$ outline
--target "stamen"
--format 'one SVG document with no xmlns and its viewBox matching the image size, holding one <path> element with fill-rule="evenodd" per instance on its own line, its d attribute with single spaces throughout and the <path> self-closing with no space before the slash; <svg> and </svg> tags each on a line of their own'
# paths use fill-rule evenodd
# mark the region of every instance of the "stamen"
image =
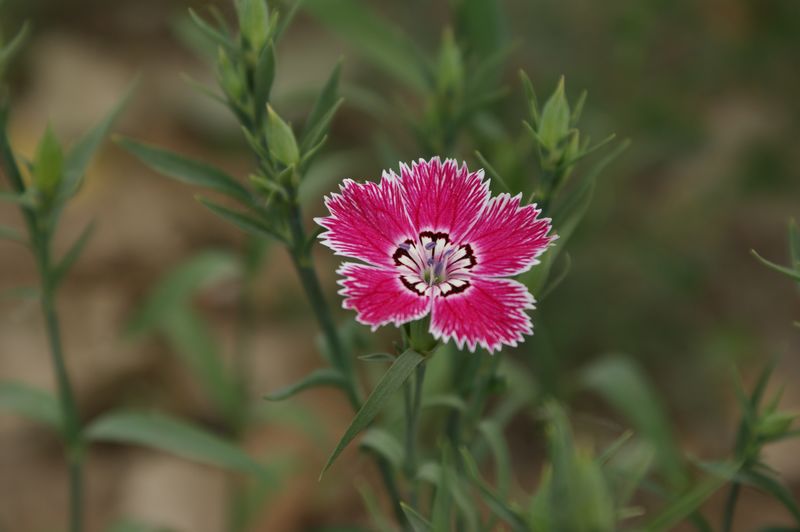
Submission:
<svg viewBox="0 0 800 532">
<path fill-rule="evenodd" d="M 404 242 L 397 246 L 401 249 L 408 251 L 410 248 L 411 247 L 409 243 L 405 242 Z"/>
<path fill-rule="evenodd" d="M 429 250 L 433 249 L 436 245 L 436 241 L 432 241 L 425 244 L 425 249 Z"/>
</svg>

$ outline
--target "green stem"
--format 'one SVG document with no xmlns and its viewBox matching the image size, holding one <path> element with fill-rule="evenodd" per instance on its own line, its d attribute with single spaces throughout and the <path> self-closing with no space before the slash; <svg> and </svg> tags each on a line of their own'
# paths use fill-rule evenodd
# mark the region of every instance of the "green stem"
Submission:
<svg viewBox="0 0 800 532">
<path fill-rule="evenodd" d="M 31 207 L 23 207 L 22 211 L 29 234 L 31 248 L 34 252 L 42 284 L 41 304 L 49 342 L 53 368 L 56 377 L 67 456 L 69 484 L 70 532 L 80 532 L 83 528 L 83 440 L 78 412 L 64 359 L 58 319 L 55 309 L 49 246 L 50 242 L 49 228 L 42 226 L 36 212 Z M 0 107 L 0 164 L 15 191 L 22 193 L 25 189 L 24 181 L 15 160 L 6 129 L 9 110 L 5 104 Z"/>
<path fill-rule="evenodd" d="M 421 409 L 422 391 L 425 373 L 425 363 L 417 365 L 415 378 L 413 384 L 409 381 L 405 387 L 406 403 L 406 431 L 405 445 L 406 449 L 405 458 L 405 474 L 411 486 L 411 503 L 414 508 L 418 508 L 418 484 L 416 480 L 417 466 L 417 443 L 419 428 L 419 421 Z"/>
<path fill-rule="evenodd" d="M 738 482 L 734 482 L 731 486 L 729 491 L 723 511 L 723 517 L 722 532 L 730 532 L 733 524 L 733 518 L 741 487 L 741 486 Z"/>
<path fill-rule="evenodd" d="M 83 441 L 78 412 L 63 353 L 59 324 L 54 302 L 54 289 L 52 285 L 48 237 L 39 233 L 35 237 L 37 252 L 37 261 L 39 266 L 42 285 L 41 305 L 45 320 L 53 367 L 57 383 L 59 400 L 61 409 L 69 472 L 70 512 L 70 532 L 80 532 L 83 528 Z"/>
<path fill-rule="evenodd" d="M 300 206 L 293 202 L 289 218 L 289 224 L 292 237 L 292 245 L 290 251 L 294 265 L 313 311 L 322 331 L 329 349 L 332 363 L 343 375 L 347 381 L 346 394 L 354 410 L 358 410 L 361 405 L 361 399 L 356 384 L 352 363 L 342 344 L 339 334 L 322 290 L 320 282 L 308 251 L 307 238 L 302 225 Z"/>
</svg>

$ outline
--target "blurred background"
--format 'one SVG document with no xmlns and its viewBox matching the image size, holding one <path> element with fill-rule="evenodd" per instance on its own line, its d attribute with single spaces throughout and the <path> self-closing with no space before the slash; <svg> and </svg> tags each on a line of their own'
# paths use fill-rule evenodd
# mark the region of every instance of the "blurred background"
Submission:
<svg viewBox="0 0 800 532">
<path fill-rule="evenodd" d="M 770 356 L 780 357 L 774 385 L 786 385 L 782 406 L 800 409 L 798 333 L 791 323 L 800 317 L 797 291 L 788 280 L 756 263 L 749 250 L 786 264 L 786 221 L 800 214 L 800 5 L 794 0 L 506 1 L 500 30 L 512 47 L 500 80 L 511 89 L 491 109 L 516 136 L 526 115 L 517 69 L 526 69 L 542 99 L 564 74 L 570 98 L 589 90 L 582 129 L 599 139 L 612 131 L 634 143 L 601 177 L 590 212 L 569 244 L 573 267 L 562 284 L 538 306 L 536 343 L 548 343 L 541 370 L 555 394 L 567 394 L 573 369 L 610 351 L 630 354 L 647 370 L 668 412 L 683 447 L 696 456 L 723 457 L 732 447 L 738 415 L 732 387 L 734 368 L 740 368 L 747 384 Z M 59 300 L 67 357 L 83 415 L 87 420 L 114 406 L 158 407 L 215 429 L 224 425 L 179 354 L 181 339 L 156 329 L 126 333 L 157 284 L 176 268 L 201 254 L 242 248 L 243 237 L 198 205 L 189 189 L 158 176 L 109 141 L 93 165 L 85 187 L 65 214 L 55 249 L 64 251 L 90 220 L 98 220 L 97 231 L 64 287 Z M 211 62 L 196 53 L 201 45 L 187 27 L 187 7 L 202 8 L 206 3 L 181 0 L 8 0 L 0 13 L 0 31 L 8 37 L 29 19 L 34 33 L 11 72 L 14 102 L 10 137 L 20 153 L 30 156 L 48 120 L 64 142 L 74 138 L 106 115 L 138 74 L 140 85 L 114 130 L 212 163 L 244 177 L 252 164 L 236 123 L 225 108 L 189 87 L 180 74 L 214 85 Z M 278 76 L 272 100 L 284 116 L 299 124 L 338 58 L 344 56 L 344 105 L 334 121 L 331 137 L 303 192 L 308 216 L 322 214 L 322 196 L 344 177 L 377 178 L 382 168 L 420 156 L 402 116 L 419 104 L 402 84 L 378 71 L 359 50 L 302 9 L 278 47 Z M 316 391 L 265 411 L 267 422 L 247 434 L 243 446 L 276 466 L 277 481 L 255 518 L 254 530 L 312 530 L 355 519 L 365 512 L 352 480 L 374 476 L 367 461 L 351 451 L 321 484 L 315 479 L 326 455 L 350 417 L 347 404 L 337 392 Z M 89 530 L 101 530 L 126 515 L 182 531 L 223 530 L 225 473 L 153 451 L 110 445 L 93 448 L 88 467 Z M 316 328 L 283 248 L 267 247 L 265 265 L 252 287 L 257 323 L 252 340 L 251 395 L 255 398 L 295 380 L 317 365 Z M 67 511 L 62 449 L 55 435 L 0 411 L 0 531 L 60 530 Z M 0 240 L 0 378 L 21 380 L 46 389 L 54 388 L 39 307 L 19 289 L 37 282 L 31 257 L 18 245 Z M 194 293 L 190 302 L 223 354 L 234 350 L 239 276 L 223 269 Z M 435 54 L 452 16 L 448 1 L 369 2 L 423 49 Z M 785 518 L 784 510 L 764 495 L 745 491 L 736 530 Z M 800 446 L 792 441 L 769 446 L 767 460 L 800 495 Z M 541 444 L 529 427 L 512 425 L 514 449 L 528 449 L 525 486 L 535 485 Z M 335 306 L 335 258 L 320 248 L 320 270 Z M 0 203 L 0 224 L 19 225 L 16 206 Z M 455 154 L 478 166 L 469 145 L 456 144 Z M 576 397 L 574 410 L 592 410 L 581 397 Z M 217 1 L 222 13 L 233 13 L 230 3 Z"/>
</svg>

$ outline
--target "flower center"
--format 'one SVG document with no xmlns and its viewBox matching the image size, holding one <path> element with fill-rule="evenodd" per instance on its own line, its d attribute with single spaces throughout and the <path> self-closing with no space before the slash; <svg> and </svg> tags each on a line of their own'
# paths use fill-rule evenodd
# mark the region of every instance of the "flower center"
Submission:
<svg viewBox="0 0 800 532">
<path fill-rule="evenodd" d="M 408 289 L 421 296 L 432 294 L 446 296 L 465 291 L 469 286 L 469 271 L 477 263 L 470 244 L 452 244 L 447 233 L 441 232 L 424 231 L 420 233 L 417 239 L 408 239 L 401 243 L 393 255 L 394 261 L 398 268 L 401 280 Z"/>
</svg>

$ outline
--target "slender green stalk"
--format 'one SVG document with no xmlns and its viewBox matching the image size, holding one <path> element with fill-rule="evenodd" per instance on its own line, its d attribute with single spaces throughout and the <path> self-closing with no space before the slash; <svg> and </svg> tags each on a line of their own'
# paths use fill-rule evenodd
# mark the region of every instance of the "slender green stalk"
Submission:
<svg viewBox="0 0 800 532">
<path fill-rule="evenodd" d="M 70 532 L 79 532 L 83 530 L 83 450 L 84 445 L 80 420 L 72 388 L 64 358 L 58 319 L 55 307 L 55 290 L 50 253 L 51 229 L 49 220 L 41 218 L 31 207 L 23 207 L 22 211 L 28 230 L 30 247 L 34 254 L 41 280 L 41 303 L 50 349 L 52 365 L 57 384 L 68 467 L 69 484 Z M 0 164 L 15 191 L 22 194 L 25 190 L 25 185 L 15 161 L 6 130 L 8 108 L 4 105 L 0 110 Z"/>
<path fill-rule="evenodd" d="M 37 250 L 36 257 L 39 268 L 42 287 L 41 302 L 42 311 L 44 316 L 54 372 L 57 382 L 59 401 L 62 413 L 63 430 L 65 439 L 69 478 L 70 506 L 70 532 L 80 532 L 83 528 L 83 441 L 79 416 L 70 379 L 64 358 L 59 324 L 54 301 L 54 286 L 52 286 L 52 274 L 49 250 L 49 236 L 38 231 L 33 237 Z"/>
<path fill-rule="evenodd" d="M 723 511 L 723 517 L 722 532 L 731 532 L 736 506 L 740 492 L 741 486 L 738 482 L 734 482 L 730 488 Z"/>
<path fill-rule="evenodd" d="M 404 389 L 406 398 L 405 469 L 406 476 L 411 486 L 411 503 L 414 508 L 418 508 L 418 482 L 416 481 L 417 463 L 417 444 L 419 428 L 419 421 L 421 409 L 422 391 L 424 380 L 426 366 L 424 363 L 417 366 L 414 382 L 409 381 Z"/>
<path fill-rule="evenodd" d="M 295 201 L 292 206 L 289 221 L 293 244 L 289 250 L 296 270 L 313 311 L 322 331 L 329 349 L 332 363 L 343 375 L 347 381 L 346 394 L 354 410 L 358 410 L 361 405 L 361 400 L 355 379 L 353 366 L 349 356 L 345 351 L 325 297 L 308 249 L 308 239 L 302 224 L 301 211 L 299 206 Z"/>
</svg>

